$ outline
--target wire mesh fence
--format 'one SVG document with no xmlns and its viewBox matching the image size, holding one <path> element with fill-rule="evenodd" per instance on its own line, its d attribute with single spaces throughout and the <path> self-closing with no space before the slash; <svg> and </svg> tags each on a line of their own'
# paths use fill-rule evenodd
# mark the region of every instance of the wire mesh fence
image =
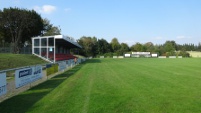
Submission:
<svg viewBox="0 0 201 113">
<path fill-rule="evenodd" d="M 26 46 L 28 47 L 22 47 L 19 52 L 19 54 L 32 54 L 32 47 L 30 46 Z M 13 48 L 10 46 L 5 47 L 1 46 L 0 47 L 0 53 L 12 53 L 13 52 Z"/>
</svg>

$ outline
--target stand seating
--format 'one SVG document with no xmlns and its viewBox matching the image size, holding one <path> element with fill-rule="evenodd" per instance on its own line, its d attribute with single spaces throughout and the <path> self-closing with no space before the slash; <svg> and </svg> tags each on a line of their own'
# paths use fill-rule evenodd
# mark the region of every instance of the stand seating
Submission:
<svg viewBox="0 0 201 113">
<path fill-rule="evenodd" d="M 70 54 L 58 53 L 59 54 L 55 54 L 55 60 L 58 61 L 67 60 L 76 58 L 76 57 Z M 49 56 L 49 59 L 53 60 L 54 58 L 54 54 L 53 53 L 49 53 L 48 58 Z M 44 52 L 42 53 L 41 54 L 42 57 L 46 57 L 48 55 Z"/>
<path fill-rule="evenodd" d="M 55 59 L 56 61 L 67 60 L 76 58 L 76 57 L 70 54 L 66 54 L 58 53 L 60 54 L 56 54 L 56 58 Z"/>
</svg>

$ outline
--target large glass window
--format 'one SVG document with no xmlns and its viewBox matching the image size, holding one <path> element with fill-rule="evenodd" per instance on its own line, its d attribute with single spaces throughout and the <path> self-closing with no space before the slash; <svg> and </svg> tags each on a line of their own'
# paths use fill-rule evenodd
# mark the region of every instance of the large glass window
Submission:
<svg viewBox="0 0 201 113">
<path fill-rule="evenodd" d="M 49 38 L 48 41 L 48 45 L 50 46 L 54 46 L 54 38 Z"/>
<path fill-rule="evenodd" d="M 41 48 L 41 56 L 47 58 L 47 48 Z"/>
<path fill-rule="evenodd" d="M 41 41 L 41 46 L 47 46 L 47 38 L 42 38 Z"/>
<path fill-rule="evenodd" d="M 34 48 L 34 53 L 39 55 L 39 48 Z"/>
<path fill-rule="evenodd" d="M 34 39 L 34 46 L 39 46 L 39 39 Z"/>
</svg>

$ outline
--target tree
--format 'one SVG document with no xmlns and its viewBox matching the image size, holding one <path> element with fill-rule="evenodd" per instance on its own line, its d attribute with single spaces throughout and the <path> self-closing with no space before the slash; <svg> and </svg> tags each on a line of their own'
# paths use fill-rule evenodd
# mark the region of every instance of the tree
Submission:
<svg viewBox="0 0 201 113">
<path fill-rule="evenodd" d="M 166 41 L 164 45 L 165 51 L 168 52 L 174 52 L 176 50 L 175 45 L 176 45 L 174 41 Z"/>
<path fill-rule="evenodd" d="M 199 42 L 198 45 L 197 51 L 201 51 L 201 42 Z"/>
<path fill-rule="evenodd" d="M 104 39 L 99 39 L 97 42 L 97 53 L 100 55 L 102 55 L 106 53 L 111 52 L 110 48 L 110 44 Z"/>
<path fill-rule="evenodd" d="M 61 33 L 61 29 L 58 27 L 57 26 L 53 26 L 53 23 L 52 25 L 48 19 L 43 19 L 43 26 L 44 24 L 43 35 L 45 36 L 58 35 L 62 34 Z"/>
<path fill-rule="evenodd" d="M 137 43 L 133 45 L 132 44 L 131 49 L 132 51 L 143 52 L 145 51 L 145 48 L 142 44 L 138 43 Z"/>
<path fill-rule="evenodd" d="M 35 36 L 40 35 L 42 30 L 43 30 L 43 24 L 41 16 L 33 10 L 29 10 L 16 8 L 4 8 L 2 12 L 2 10 L 0 10 L 0 29 L 3 33 L 3 36 L 6 42 L 11 42 L 12 44 L 13 49 L 13 53 L 19 53 L 21 48 L 24 44 L 25 41 L 30 41 L 31 39 L 31 37 Z"/>
<path fill-rule="evenodd" d="M 127 52 L 129 51 L 129 46 L 125 43 L 121 43 L 120 47 L 121 45 L 121 47 L 119 51 L 118 52 L 119 55 L 123 55 Z"/>
<path fill-rule="evenodd" d="M 145 51 L 150 52 L 154 52 L 154 44 L 152 42 L 148 42 L 144 44 Z"/>
<path fill-rule="evenodd" d="M 113 52 L 117 52 L 120 48 L 121 47 L 119 43 L 117 38 L 113 38 L 110 44 L 111 44 L 111 45 Z"/>
<path fill-rule="evenodd" d="M 86 56 L 95 56 L 96 54 L 95 47 L 97 42 L 97 38 L 95 37 L 91 38 L 93 37 L 88 37 L 85 36 L 81 37 L 78 41 L 79 45 L 81 45 L 83 47 L 81 51 L 82 54 Z"/>
</svg>

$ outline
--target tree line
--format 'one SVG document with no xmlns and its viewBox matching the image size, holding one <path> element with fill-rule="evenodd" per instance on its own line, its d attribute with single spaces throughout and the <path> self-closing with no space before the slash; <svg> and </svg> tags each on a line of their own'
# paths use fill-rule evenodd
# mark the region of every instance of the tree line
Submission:
<svg viewBox="0 0 201 113">
<path fill-rule="evenodd" d="M 13 49 L 12 50 L 13 53 L 19 53 L 22 47 L 28 44 L 31 44 L 31 37 L 38 36 L 60 35 L 61 29 L 57 26 L 53 26 L 47 18 L 43 19 L 36 11 L 32 10 L 22 9 L 9 7 L 11 8 L 5 8 L 2 10 L 0 10 L 0 46 L 5 43 L 10 44 L 10 45 Z M 77 40 L 77 41 L 83 48 L 79 50 L 79 54 L 81 54 L 85 56 L 92 56 L 94 57 L 102 55 L 108 56 L 108 57 L 124 55 L 125 53 L 129 53 L 137 51 L 140 52 L 147 52 L 156 53 L 159 55 L 167 56 L 174 55 L 180 55 L 184 57 L 189 57 L 189 54 L 185 51 L 201 51 L 201 42 L 197 45 L 191 44 L 184 44 L 182 45 L 178 44 L 174 41 L 167 41 L 163 44 L 153 44 L 152 42 L 148 42 L 144 44 L 140 43 L 136 43 L 129 47 L 128 44 L 124 43 L 119 43 L 118 39 L 117 38 L 113 38 L 109 44 L 106 39 L 98 39 L 95 37 L 88 37 L 84 36 Z"/>
<path fill-rule="evenodd" d="M 140 43 L 136 43 L 129 47 L 128 44 L 124 43 L 119 43 L 118 39 L 117 38 L 113 38 L 110 43 L 106 40 L 102 38 L 103 39 L 99 39 L 95 37 L 88 37 L 84 36 L 77 40 L 79 44 L 84 48 L 80 49 L 80 54 L 84 55 L 85 56 L 91 56 L 96 57 L 104 55 L 105 57 L 120 56 L 121 56 L 127 53 L 131 54 L 131 52 L 149 52 L 158 54 L 160 56 L 177 56 L 190 57 L 189 53 L 185 51 L 201 51 L 201 43 L 197 44 L 199 45 L 189 44 L 178 44 L 174 41 L 167 41 L 163 44 L 154 44 L 151 42 L 143 43 L 145 44 Z"/>
<path fill-rule="evenodd" d="M 22 9 L 18 8 L 14 8 L 10 7 L 11 8 L 5 8 L 2 10 L 0 10 L 0 44 L 3 45 L 6 43 L 6 44 L 10 44 L 10 45 L 12 49 L 12 53 L 19 53 L 21 49 L 24 45 L 32 43 L 31 42 L 31 37 L 38 36 L 56 35 L 60 34 L 61 30 L 60 31 L 59 27 L 52 25 L 48 19 L 43 19 L 36 11 L 32 10 Z"/>
</svg>

